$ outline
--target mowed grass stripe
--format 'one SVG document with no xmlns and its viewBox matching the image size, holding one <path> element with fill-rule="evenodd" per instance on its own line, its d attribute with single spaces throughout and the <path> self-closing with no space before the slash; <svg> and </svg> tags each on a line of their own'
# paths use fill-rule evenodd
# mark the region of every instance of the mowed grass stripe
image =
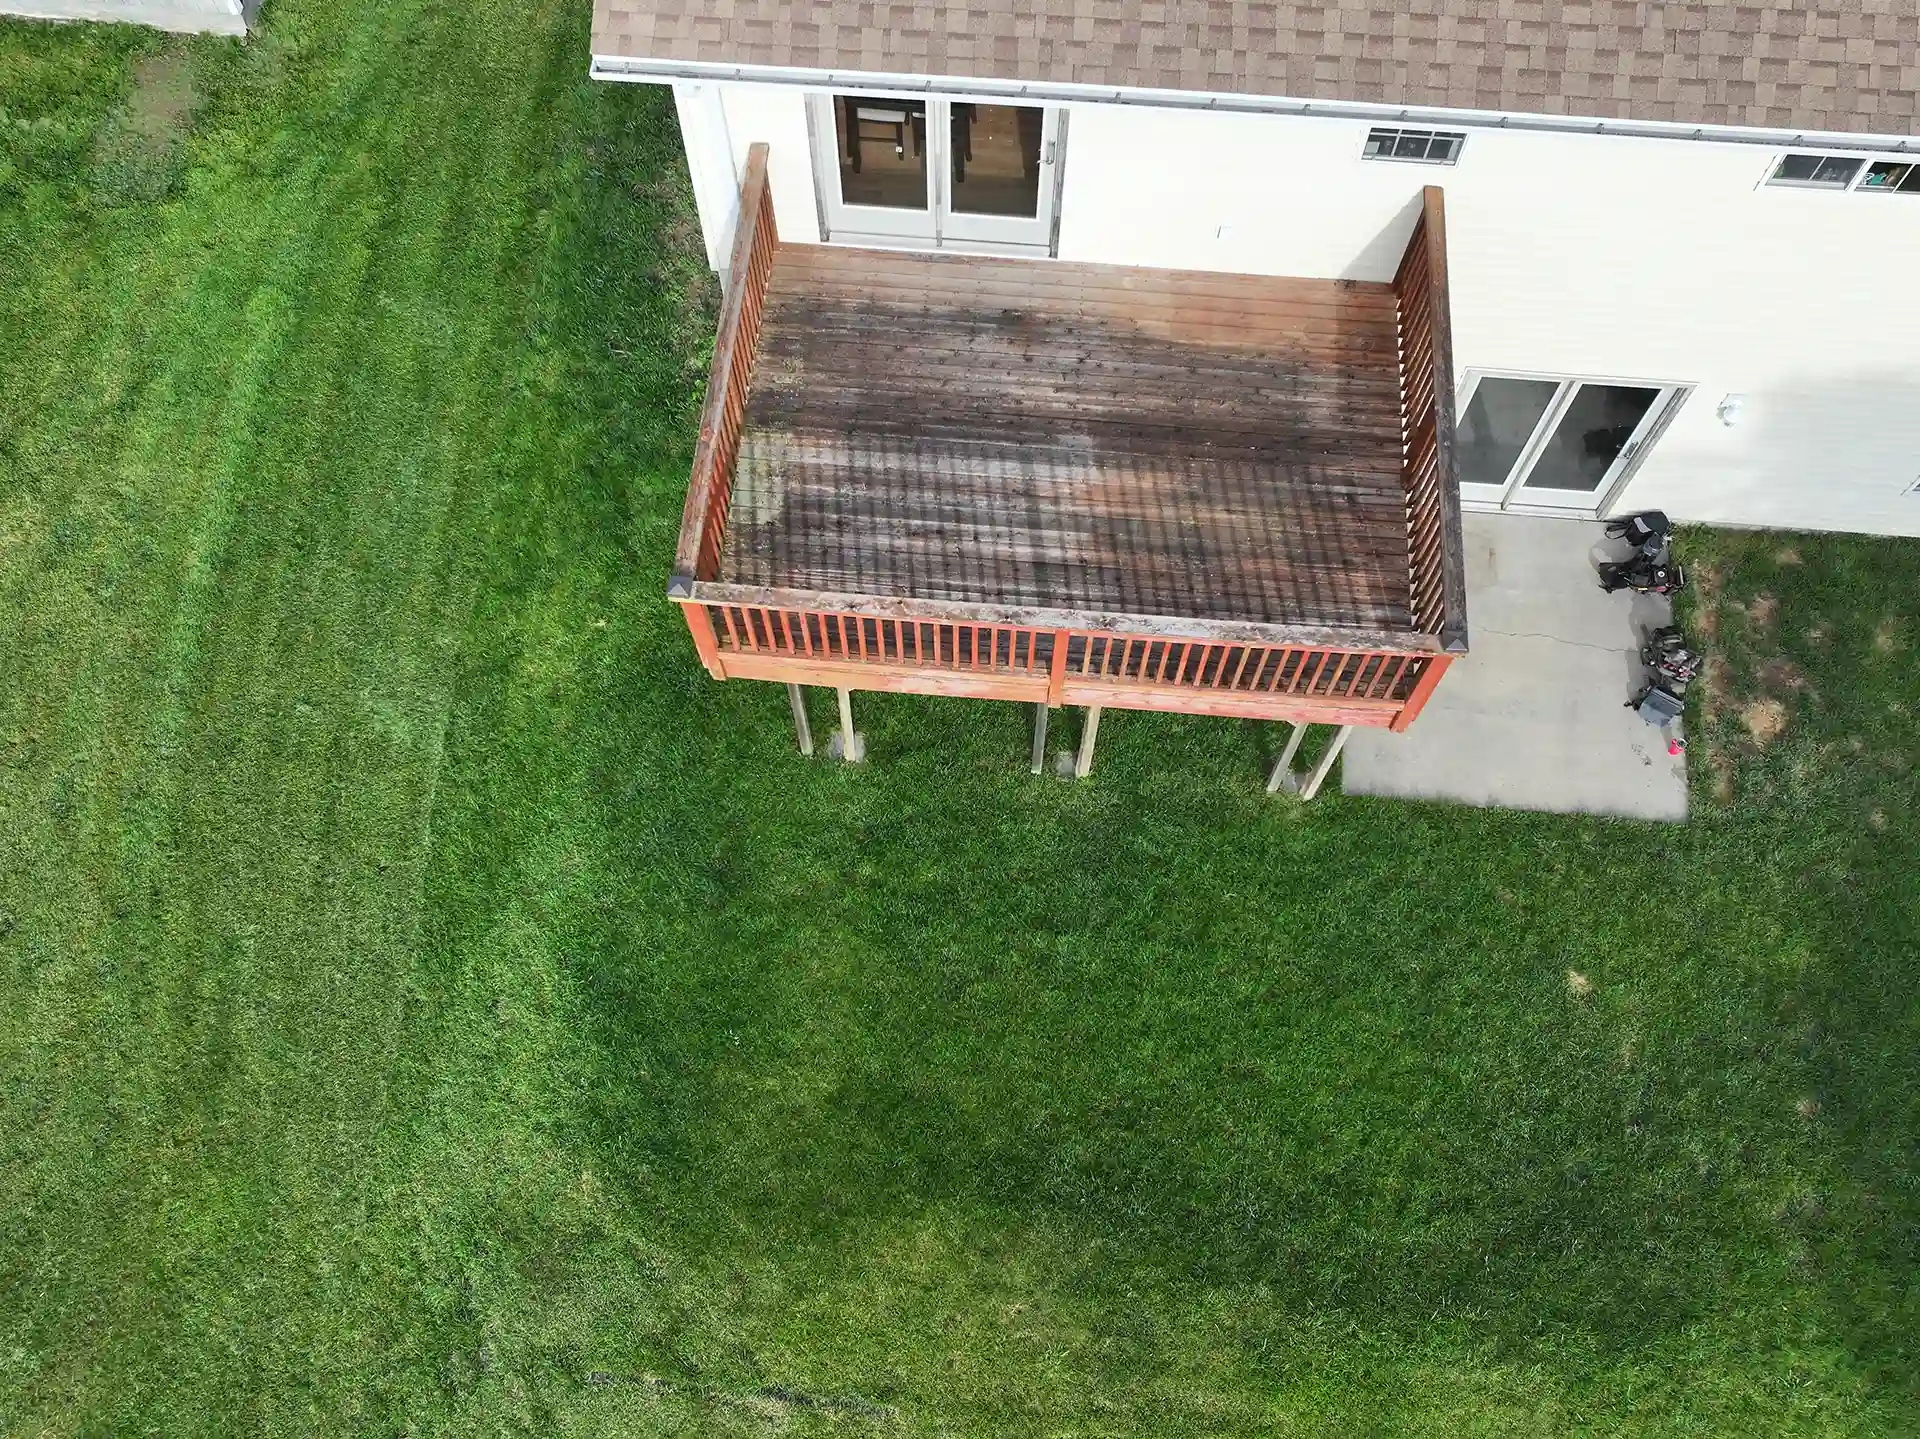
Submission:
<svg viewBox="0 0 1920 1439">
<path fill-rule="evenodd" d="M 1009 706 L 863 697 L 875 764 L 856 772 L 797 760 L 777 689 L 707 682 L 661 589 L 684 482 L 713 303 L 666 93 L 585 82 L 585 12 L 288 4 L 250 45 L 0 26 L 8 103 L 70 127 L 73 145 L 10 138 L 0 182 L 0 276 L 27 339 L 0 359 L 3 954 L 11 1004 L 0 1020 L 0 1411 L 29 1428 L 195 1432 L 883 1433 L 1894 1432 L 1913 1423 L 1914 877 L 1911 550 L 1893 542 L 1690 536 L 1721 659 L 1696 727 L 1697 822 L 1682 830 L 1327 799 L 1305 810 L 1263 800 L 1261 730 L 1171 717 L 1112 717 L 1093 784 L 1036 784 L 1025 776 L 1025 714 Z M 203 100 L 171 198 L 113 207 L 90 135 L 127 101 L 138 66 L 181 46 Z M 1744 716 L 1771 701 L 1786 727 L 1762 745 Z"/>
</svg>

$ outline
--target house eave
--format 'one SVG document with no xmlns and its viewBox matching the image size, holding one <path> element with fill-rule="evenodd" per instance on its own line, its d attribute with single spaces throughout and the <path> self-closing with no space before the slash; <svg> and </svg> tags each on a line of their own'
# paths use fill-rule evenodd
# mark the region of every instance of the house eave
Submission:
<svg viewBox="0 0 1920 1439">
<path fill-rule="evenodd" d="M 1920 138 L 1909 136 L 1523 113 L 1347 101 L 1307 100 L 1278 96 L 947 76 L 656 59 L 594 54 L 589 71 L 593 79 L 660 84 L 677 80 L 747 83 L 905 95 L 931 94 L 1010 100 L 1120 104 L 1219 112 L 1323 117 L 1369 122 L 1590 135 L 1846 151 L 1906 153 L 1920 151 Z"/>
</svg>

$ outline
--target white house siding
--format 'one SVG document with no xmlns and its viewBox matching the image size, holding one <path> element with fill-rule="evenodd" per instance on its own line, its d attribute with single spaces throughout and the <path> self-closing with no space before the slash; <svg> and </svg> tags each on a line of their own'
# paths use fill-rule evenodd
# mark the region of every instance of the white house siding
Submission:
<svg viewBox="0 0 1920 1439">
<path fill-rule="evenodd" d="M 769 180 L 773 193 L 776 224 L 783 241 L 818 242 L 821 237 L 811 162 L 805 94 L 796 87 L 743 84 L 722 85 L 727 122 L 736 173 L 743 173 L 748 149 L 757 140 L 770 144 Z"/>
<path fill-rule="evenodd" d="M 1761 188 L 1776 151 L 1749 145 L 1473 129 L 1455 167 L 1361 160 L 1365 122 L 1090 104 L 1070 107 L 1059 248 L 1062 259 L 1384 280 L 1402 253 L 1420 186 L 1445 186 L 1457 367 L 1687 383 L 1696 389 L 1613 508 L 1663 507 L 1682 520 L 1920 535 L 1920 390 L 1920 197 Z M 737 173 L 753 140 L 771 143 L 771 182 L 783 239 L 819 238 L 803 93 L 795 87 L 723 85 L 726 141 Z M 1729 393 L 1745 397 L 1736 425 L 1722 425 L 1715 409 Z"/>
<path fill-rule="evenodd" d="M 1471 129 L 1458 165 L 1446 167 L 1362 160 L 1363 122 L 1199 113 L 1101 105 L 1072 109 L 1059 253 L 1067 259 L 1386 279 L 1412 227 L 1414 196 L 1426 182 L 1445 186 L 1456 366 L 1686 382 L 1698 387 L 1615 505 L 1619 508 L 1663 507 L 1680 518 L 1710 522 L 1920 534 L 1920 495 L 1904 493 L 1920 476 L 1920 197 L 1761 188 L 1775 153 L 1761 146 Z M 1746 397 L 1736 425 L 1725 427 L 1714 411 L 1728 393 Z"/>
</svg>

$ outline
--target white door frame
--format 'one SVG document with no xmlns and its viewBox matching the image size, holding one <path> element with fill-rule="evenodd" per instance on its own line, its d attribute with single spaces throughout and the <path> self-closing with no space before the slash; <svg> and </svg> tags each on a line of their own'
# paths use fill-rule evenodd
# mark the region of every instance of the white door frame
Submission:
<svg viewBox="0 0 1920 1439">
<path fill-rule="evenodd" d="M 1038 178 L 1039 214 L 1033 219 L 954 212 L 951 205 L 951 106 L 955 103 L 987 103 L 924 94 L 836 90 L 807 93 L 808 125 L 823 241 L 869 247 L 948 250 L 1019 255 L 1049 255 L 1052 251 L 1060 191 L 1059 179 L 1064 153 L 1064 106 L 1017 100 L 999 102 L 1043 110 L 1041 173 Z M 840 198 L 840 156 L 834 101 L 839 95 L 883 105 L 891 101 L 910 100 L 926 105 L 925 165 L 929 183 L 929 204 L 925 210 L 849 205 Z"/>
<path fill-rule="evenodd" d="M 1062 107 L 1031 104 L 1002 106 L 1006 108 L 1040 109 L 1042 116 L 1041 154 L 1037 184 L 1036 215 L 1030 218 L 969 213 L 952 209 L 951 107 L 954 101 L 940 101 L 941 165 L 935 189 L 938 200 L 937 229 L 943 248 L 1018 247 L 1020 251 L 1045 253 L 1049 249 L 1053 231 L 1053 209 L 1057 195 L 1056 174 L 1060 148 Z"/>
<path fill-rule="evenodd" d="M 938 238 L 936 202 L 938 169 L 936 143 L 938 127 L 933 99 L 927 95 L 902 96 L 846 92 L 821 92 L 806 95 L 815 179 L 820 199 L 823 239 L 894 248 L 935 248 Z M 833 101 L 842 96 L 881 108 L 898 102 L 924 105 L 926 122 L 922 162 L 927 184 L 927 201 L 923 208 L 851 205 L 841 200 L 839 136 Z"/>
<path fill-rule="evenodd" d="M 1487 367 L 1468 369 L 1455 412 L 1463 417 L 1481 380 L 1489 378 L 1552 382 L 1560 386 L 1499 487 L 1499 494 L 1467 493 L 1463 486 L 1462 507 L 1467 509 L 1550 516 L 1590 517 L 1604 516 L 1695 387 L 1691 382 Z M 1579 497 L 1575 503 L 1555 504 L 1524 498 L 1524 483 L 1580 387 L 1588 384 L 1658 390 L 1656 397 L 1601 483 L 1593 492 L 1566 492 Z"/>
</svg>

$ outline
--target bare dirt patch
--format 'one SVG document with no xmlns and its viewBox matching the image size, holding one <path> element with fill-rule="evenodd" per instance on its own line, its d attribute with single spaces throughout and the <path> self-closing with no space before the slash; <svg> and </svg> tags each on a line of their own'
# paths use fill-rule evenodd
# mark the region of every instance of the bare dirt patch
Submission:
<svg viewBox="0 0 1920 1439">
<path fill-rule="evenodd" d="M 197 101 L 193 85 L 190 54 L 183 48 L 175 45 L 142 58 L 135 66 L 131 91 L 126 106 L 102 122 L 94 141 L 92 191 L 97 202 L 108 207 L 159 202 L 175 192 L 185 170 L 185 146 Z"/>
<path fill-rule="evenodd" d="M 1588 976 L 1570 968 L 1566 973 L 1566 984 L 1569 991 L 1575 998 L 1585 999 L 1591 995 L 1594 989 L 1594 984 Z"/>
<path fill-rule="evenodd" d="M 1776 596 L 1763 591 L 1754 597 L 1746 611 L 1746 617 L 1749 628 L 1757 636 L 1770 631 L 1777 617 L 1779 605 Z"/>
<path fill-rule="evenodd" d="M 1777 658 L 1761 665 L 1757 677 L 1762 687 L 1774 694 L 1805 691 L 1808 687 L 1804 674 L 1792 662 L 1782 658 Z"/>
<path fill-rule="evenodd" d="M 1803 1120 L 1810 1120 L 1816 1117 L 1821 1111 L 1821 1106 L 1819 1100 L 1812 1096 L 1802 1096 L 1795 1105 L 1796 1112 Z"/>
<path fill-rule="evenodd" d="M 1740 718 L 1757 746 L 1764 748 L 1780 736 L 1787 726 L 1787 708 L 1780 700 L 1769 697 L 1752 701 L 1743 707 Z"/>
<path fill-rule="evenodd" d="M 1724 805 L 1732 804 L 1735 794 L 1735 768 L 1732 761 L 1726 754 L 1715 751 L 1711 756 L 1710 763 L 1713 776 L 1713 793 L 1716 801 Z"/>
<path fill-rule="evenodd" d="M 1803 558 L 1798 550 L 1792 547 L 1785 547 L 1775 552 L 1773 558 L 1776 564 L 1783 566 L 1799 566 L 1804 563 Z"/>
<path fill-rule="evenodd" d="M 1701 694 L 1700 714 L 1703 726 L 1709 725 L 1718 714 L 1731 690 L 1732 669 L 1727 661 L 1717 653 L 1706 657 L 1699 682 Z"/>
<path fill-rule="evenodd" d="M 132 128 L 146 135 L 170 135 L 184 129 L 189 123 L 196 100 L 189 57 L 184 50 L 170 48 L 143 58 L 134 69 L 133 88 L 128 105 L 128 122 Z"/>
<path fill-rule="evenodd" d="M 1902 648 L 1896 620 L 1890 617 L 1882 620 L 1875 630 L 1873 641 L 1876 651 L 1886 655 Z"/>
<path fill-rule="evenodd" d="M 1687 573 L 1694 595 L 1691 623 L 1693 631 L 1703 639 L 1712 640 L 1715 636 L 1719 626 L 1719 573 L 1711 563 L 1703 562 L 1689 562 Z"/>
</svg>

